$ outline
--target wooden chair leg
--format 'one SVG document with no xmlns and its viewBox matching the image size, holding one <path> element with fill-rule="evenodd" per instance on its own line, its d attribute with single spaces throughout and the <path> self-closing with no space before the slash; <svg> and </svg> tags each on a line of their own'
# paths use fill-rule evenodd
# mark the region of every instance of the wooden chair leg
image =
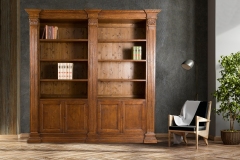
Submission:
<svg viewBox="0 0 240 160">
<path fill-rule="evenodd" d="M 183 139 L 186 145 L 187 143 L 186 134 L 184 133 L 183 135 Z"/>
<path fill-rule="evenodd" d="M 204 140 L 206 144 L 207 146 L 208 144 L 208 139 L 206 138 L 204 138 Z"/>
<path fill-rule="evenodd" d="M 171 132 L 169 130 L 168 135 L 168 145 L 170 148 L 171 144 Z"/>
<path fill-rule="evenodd" d="M 198 134 L 196 134 L 196 149 L 198 149 Z"/>
</svg>

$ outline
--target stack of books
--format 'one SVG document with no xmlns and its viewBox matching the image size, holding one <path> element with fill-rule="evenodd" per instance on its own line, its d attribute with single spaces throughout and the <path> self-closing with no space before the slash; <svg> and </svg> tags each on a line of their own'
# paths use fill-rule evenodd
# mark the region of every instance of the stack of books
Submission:
<svg viewBox="0 0 240 160">
<path fill-rule="evenodd" d="M 58 79 L 73 79 L 73 63 L 58 63 Z"/>
<path fill-rule="evenodd" d="M 53 26 L 45 25 L 45 27 L 42 35 L 42 39 L 45 39 L 43 38 L 48 39 L 57 39 L 58 37 L 58 27 L 57 26 Z"/>
<path fill-rule="evenodd" d="M 133 46 L 133 60 L 141 60 L 142 58 L 142 47 L 140 46 Z"/>
</svg>

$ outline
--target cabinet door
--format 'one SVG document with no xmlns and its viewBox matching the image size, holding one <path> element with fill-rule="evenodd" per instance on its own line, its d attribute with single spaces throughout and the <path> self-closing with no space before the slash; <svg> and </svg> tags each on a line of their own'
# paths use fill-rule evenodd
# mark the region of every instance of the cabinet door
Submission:
<svg viewBox="0 0 240 160">
<path fill-rule="evenodd" d="M 123 133 L 132 134 L 144 134 L 146 131 L 146 112 L 145 101 L 143 100 L 129 100 L 127 101 L 123 101 Z"/>
<path fill-rule="evenodd" d="M 40 132 L 43 133 L 59 133 L 63 132 L 63 114 L 62 116 L 63 110 L 64 105 L 60 102 L 62 101 L 54 100 L 41 100 L 40 103 L 40 124 Z"/>
<path fill-rule="evenodd" d="M 88 110 L 88 106 L 86 101 L 82 100 L 83 101 L 77 100 L 75 101 L 66 101 L 65 104 L 65 113 L 64 117 L 65 123 L 65 132 L 70 133 L 87 133 L 87 128 Z"/>
<path fill-rule="evenodd" d="M 98 120 L 97 118 L 98 124 L 98 133 L 120 133 L 121 131 L 121 105 L 120 101 L 105 100 L 101 100 L 99 101 L 98 102 Z"/>
</svg>

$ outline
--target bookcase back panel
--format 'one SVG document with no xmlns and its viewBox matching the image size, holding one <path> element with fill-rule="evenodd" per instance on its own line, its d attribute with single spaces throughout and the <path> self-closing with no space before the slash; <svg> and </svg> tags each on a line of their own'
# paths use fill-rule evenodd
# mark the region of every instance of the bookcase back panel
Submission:
<svg viewBox="0 0 240 160">
<path fill-rule="evenodd" d="M 111 59 L 116 60 L 120 60 L 133 59 L 133 46 L 141 46 L 142 48 L 142 54 L 141 59 L 145 60 L 146 58 L 146 42 L 130 42 L 126 43 L 126 42 L 124 43 L 98 43 L 98 59 L 101 60 L 107 60 Z"/>
<path fill-rule="evenodd" d="M 58 64 L 55 62 L 41 62 L 40 65 L 40 79 L 58 79 Z"/>
<path fill-rule="evenodd" d="M 73 28 L 60 26 L 59 31 L 59 39 L 87 39 L 88 37 L 88 28 Z"/>
<path fill-rule="evenodd" d="M 58 63 L 56 62 L 41 62 L 40 67 L 40 79 L 58 79 Z M 87 62 L 73 62 L 73 70 L 72 75 L 73 73 L 73 79 L 87 79 L 88 77 L 88 66 Z"/>
<path fill-rule="evenodd" d="M 141 98 L 145 98 L 145 82 L 98 82 L 98 97 L 118 97 L 122 98 L 126 97 Z"/>
<path fill-rule="evenodd" d="M 81 24 L 75 23 L 45 23 L 41 24 L 40 29 L 40 35 L 41 39 L 47 39 L 46 36 L 46 25 L 51 26 L 57 27 L 58 28 L 57 35 L 57 39 L 87 39 L 88 37 L 88 32 L 87 21 L 85 25 L 85 23 Z"/>
<path fill-rule="evenodd" d="M 43 42 L 41 43 L 40 44 L 40 59 L 58 60 L 67 59 L 65 60 L 78 59 L 87 59 L 88 57 L 88 43 L 86 42 L 76 43 L 78 42 L 67 43 L 47 42 L 49 43 Z"/>
<path fill-rule="evenodd" d="M 102 63 L 98 63 L 98 78 L 101 79 L 145 79 L 146 77 L 146 65 L 145 63 L 131 62 L 100 62 Z M 139 72 L 140 71 L 142 72 Z"/>
<path fill-rule="evenodd" d="M 98 28 L 98 39 L 145 39 L 146 37 L 146 30 L 145 28 L 141 28 L 133 27 L 136 25 L 132 24 L 113 24 L 108 25 L 108 24 L 103 25 L 104 24 L 100 25 L 100 28 Z M 110 27 L 114 26 L 118 26 L 117 25 L 120 27 L 112 28 Z"/>
<path fill-rule="evenodd" d="M 73 98 L 87 98 L 88 89 L 87 84 L 87 82 L 71 82 L 56 81 L 52 82 L 41 82 L 40 93 L 40 98 L 56 98 L 60 97 Z"/>
</svg>

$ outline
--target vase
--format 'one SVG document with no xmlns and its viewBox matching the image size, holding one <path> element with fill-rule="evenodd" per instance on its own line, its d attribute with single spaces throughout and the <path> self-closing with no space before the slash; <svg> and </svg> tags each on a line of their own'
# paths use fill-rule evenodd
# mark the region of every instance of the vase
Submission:
<svg viewBox="0 0 240 160">
<path fill-rule="evenodd" d="M 221 133 L 221 138 L 223 142 L 223 144 L 228 145 L 238 145 L 240 142 L 240 131 L 234 131 L 222 130 Z"/>
</svg>

